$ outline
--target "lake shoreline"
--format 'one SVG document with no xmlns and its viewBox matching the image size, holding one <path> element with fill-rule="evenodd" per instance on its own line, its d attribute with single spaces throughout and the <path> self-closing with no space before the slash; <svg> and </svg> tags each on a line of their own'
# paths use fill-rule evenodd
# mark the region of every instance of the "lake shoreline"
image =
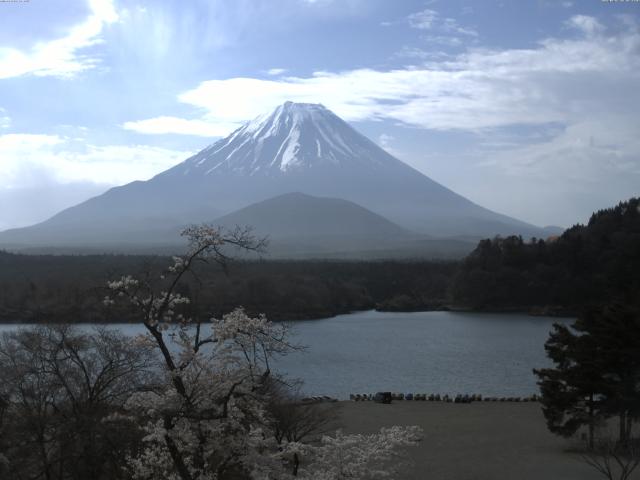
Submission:
<svg viewBox="0 0 640 480">
<path fill-rule="evenodd" d="M 377 307 L 359 310 L 346 310 L 327 312 L 318 315 L 298 314 L 288 314 L 269 319 L 275 322 L 291 322 L 332 319 L 339 316 L 370 312 L 391 313 L 405 314 L 410 313 L 445 312 L 488 314 L 511 314 L 524 315 L 532 317 L 550 317 L 562 319 L 578 317 L 577 309 L 567 309 L 556 306 L 541 306 L 525 308 L 509 307 L 475 308 L 456 305 L 437 304 L 432 306 L 402 309 L 381 308 Z M 23 317 L 22 321 L 9 320 L 6 315 L 0 315 L 0 325 L 25 325 L 70 324 L 85 325 L 89 324 L 104 325 L 129 325 L 142 324 L 138 321 L 119 321 L 109 322 L 92 319 L 75 322 L 65 322 L 41 320 L 35 322 L 33 317 Z"/>
</svg>

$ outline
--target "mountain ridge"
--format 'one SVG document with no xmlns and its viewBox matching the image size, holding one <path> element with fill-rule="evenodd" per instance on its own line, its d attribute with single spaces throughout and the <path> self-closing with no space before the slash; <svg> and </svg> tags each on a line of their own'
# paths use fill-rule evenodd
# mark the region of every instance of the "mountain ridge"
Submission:
<svg viewBox="0 0 640 480">
<path fill-rule="evenodd" d="M 260 116 L 175 166 L 146 181 L 138 181 L 117 187 L 66 210 L 35 226 L 0 232 L 0 245 L 25 243 L 43 245 L 50 243 L 57 245 L 100 242 L 106 244 L 128 240 L 145 243 L 157 241 L 156 234 L 163 227 L 208 221 L 231 213 L 248 206 L 286 193 L 299 192 L 307 195 L 340 199 L 354 203 L 407 230 L 436 237 L 470 236 L 476 238 L 515 234 L 543 237 L 548 235 L 543 229 L 481 207 L 447 188 L 389 154 L 322 105 L 287 102 L 268 114 Z"/>
</svg>

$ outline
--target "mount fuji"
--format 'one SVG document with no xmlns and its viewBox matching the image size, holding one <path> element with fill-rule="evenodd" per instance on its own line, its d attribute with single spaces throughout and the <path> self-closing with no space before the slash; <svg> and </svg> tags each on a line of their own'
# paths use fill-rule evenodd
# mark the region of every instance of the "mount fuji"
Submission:
<svg viewBox="0 0 640 480">
<path fill-rule="evenodd" d="M 515 234 L 544 237 L 550 233 L 538 227 L 486 209 L 457 194 L 392 156 L 322 105 L 286 102 L 270 113 L 257 118 L 177 165 L 146 181 L 137 181 L 115 188 L 59 213 L 46 221 L 34 226 L 0 232 L 0 245 L 54 247 L 134 245 L 145 246 L 176 244 L 175 227 L 196 222 L 214 222 L 219 218 L 232 218 L 235 211 L 285 194 L 296 193 L 325 199 L 323 223 L 330 217 L 329 211 L 340 208 L 340 202 L 325 203 L 331 199 L 340 199 L 360 207 L 347 210 L 354 216 L 376 218 L 376 222 L 388 221 L 387 232 L 396 231 L 397 235 L 419 235 L 433 237 L 481 237 Z M 318 202 L 307 201 L 309 218 L 317 214 Z M 265 208 L 282 208 L 282 201 L 267 203 Z M 351 223 L 341 215 L 342 226 Z M 287 200 L 295 203 L 295 195 Z M 380 232 L 372 231 L 373 238 Z"/>
</svg>

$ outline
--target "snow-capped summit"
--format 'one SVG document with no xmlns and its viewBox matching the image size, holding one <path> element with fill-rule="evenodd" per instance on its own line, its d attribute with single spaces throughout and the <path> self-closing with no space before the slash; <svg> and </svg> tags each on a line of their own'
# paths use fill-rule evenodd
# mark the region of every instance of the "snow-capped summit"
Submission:
<svg viewBox="0 0 640 480">
<path fill-rule="evenodd" d="M 393 160 L 387 155 L 380 155 L 380 148 L 321 104 L 285 102 L 269 114 L 260 116 L 236 130 L 229 136 L 211 145 L 173 170 L 171 174 L 195 175 L 211 175 L 231 172 L 246 175 L 275 175 L 307 169 L 313 170 L 340 167 L 372 168 Z"/>
</svg>

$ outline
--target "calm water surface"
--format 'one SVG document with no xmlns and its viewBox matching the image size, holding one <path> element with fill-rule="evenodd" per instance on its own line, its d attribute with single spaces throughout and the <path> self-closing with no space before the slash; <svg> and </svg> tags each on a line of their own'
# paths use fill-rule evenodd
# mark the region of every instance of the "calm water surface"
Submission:
<svg viewBox="0 0 640 480">
<path fill-rule="evenodd" d="M 499 314 L 440 312 L 395 313 L 368 311 L 319 320 L 300 321 L 292 323 L 294 341 L 307 347 L 305 351 L 288 355 L 276 362 L 277 371 L 304 380 L 304 393 L 329 395 L 341 398 L 348 398 L 349 393 L 366 393 L 384 390 L 403 392 L 448 393 L 477 393 L 490 396 L 521 396 L 537 392 L 536 381 L 531 369 L 549 365 L 544 349 L 544 343 L 554 322 L 571 323 L 570 319 L 535 317 L 518 314 Z M 140 333 L 145 329 L 140 325 L 112 325 L 130 335 Z M 15 329 L 16 325 L 0 325 L 0 331 Z"/>
</svg>

